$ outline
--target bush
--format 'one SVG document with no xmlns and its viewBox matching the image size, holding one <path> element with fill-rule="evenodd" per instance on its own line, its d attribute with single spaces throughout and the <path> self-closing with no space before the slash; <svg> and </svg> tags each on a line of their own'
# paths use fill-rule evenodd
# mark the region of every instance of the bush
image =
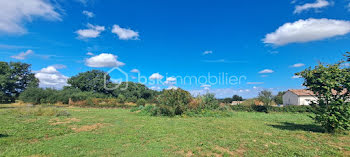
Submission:
<svg viewBox="0 0 350 157">
<path fill-rule="evenodd" d="M 184 90 L 180 89 L 173 89 L 169 90 L 165 90 L 159 97 L 158 99 L 157 112 L 156 110 L 157 115 L 171 116 L 180 115 L 186 110 L 187 110 L 188 104 L 191 102 L 192 98 L 191 94 L 188 92 Z"/>
<path fill-rule="evenodd" d="M 136 101 L 137 106 L 145 106 L 146 104 L 146 100 L 142 98 L 138 100 L 137 99 L 137 103 Z"/>
<path fill-rule="evenodd" d="M 232 110 L 237 111 L 255 112 L 283 112 L 300 113 L 310 113 L 313 111 L 311 106 L 295 106 L 293 105 L 281 107 L 271 106 L 249 105 L 251 106 L 245 105 L 232 105 L 231 108 Z"/>
<path fill-rule="evenodd" d="M 350 130 L 350 104 L 348 101 L 347 103 L 340 100 L 339 101 L 335 101 L 330 103 L 331 104 L 322 104 L 322 101 L 319 105 L 313 104 L 315 108 L 315 116 L 314 118 L 317 123 L 320 123 L 323 128 L 328 132 L 332 133 L 337 132 L 341 132 L 345 130 Z"/>
<path fill-rule="evenodd" d="M 219 101 L 216 99 L 214 94 L 207 93 L 209 94 L 206 94 L 202 96 L 201 97 L 201 106 L 200 104 L 201 109 L 217 109 L 219 106 Z"/>
</svg>

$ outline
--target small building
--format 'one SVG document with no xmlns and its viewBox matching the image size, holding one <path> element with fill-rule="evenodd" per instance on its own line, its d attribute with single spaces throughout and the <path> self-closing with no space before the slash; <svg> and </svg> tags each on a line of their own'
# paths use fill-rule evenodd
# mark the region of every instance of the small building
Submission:
<svg viewBox="0 0 350 157">
<path fill-rule="evenodd" d="M 318 100 L 317 99 L 315 95 L 312 91 L 303 89 L 290 89 L 292 90 L 288 90 L 283 96 L 283 104 L 284 106 L 291 105 L 310 105 L 312 101 Z"/>
<path fill-rule="evenodd" d="M 239 105 L 244 102 L 242 101 L 233 101 L 232 100 L 231 105 Z"/>
</svg>

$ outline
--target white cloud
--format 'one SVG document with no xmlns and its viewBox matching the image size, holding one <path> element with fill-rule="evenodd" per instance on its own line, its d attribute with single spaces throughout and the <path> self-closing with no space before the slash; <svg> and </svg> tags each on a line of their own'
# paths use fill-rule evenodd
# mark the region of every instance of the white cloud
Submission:
<svg viewBox="0 0 350 157">
<path fill-rule="evenodd" d="M 318 9 L 326 7 L 330 5 L 330 3 L 328 1 L 324 0 L 317 0 L 313 3 L 307 3 L 303 5 L 298 5 L 295 7 L 294 14 L 297 14 L 310 9 Z"/>
<path fill-rule="evenodd" d="M 293 78 L 292 79 L 302 78 L 300 77 L 302 76 L 297 76 L 295 75 L 291 77 Z"/>
<path fill-rule="evenodd" d="M 102 32 L 106 29 L 105 28 L 104 26 L 93 25 L 89 23 L 87 25 L 88 29 L 81 29 L 75 32 L 79 35 L 78 37 L 83 39 L 88 38 L 96 38 L 100 36 L 101 32 Z"/>
<path fill-rule="evenodd" d="M 171 89 L 177 90 L 179 88 L 175 86 L 170 86 L 166 89 L 169 90 L 173 90 Z"/>
<path fill-rule="evenodd" d="M 178 80 L 174 77 L 167 77 L 165 82 L 164 83 L 164 84 L 169 85 L 171 85 L 176 84 L 176 80 Z"/>
<path fill-rule="evenodd" d="M 205 84 L 200 86 L 205 90 L 209 90 L 211 87 L 211 85 L 207 85 Z"/>
<path fill-rule="evenodd" d="M 59 72 L 57 70 L 54 66 L 49 66 L 47 67 L 42 69 L 35 74 L 35 77 L 39 79 L 40 83 L 39 84 L 40 87 L 45 88 L 52 88 L 61 89 L 62 87 L 67 85 L 67 81 L 68 77 L 63 75 Z"/>
<path fill-rule="evenodd" d="M 134 31 L 130 29 L 124 28 L 122 28 L 118 25 L 113 25 L 112 33 L 117 34 L 119 38 L 119 39 L 124 40 L 138 40 L 139 38 L 139 33 Z"/>
<path fill-rule="evenodd" d="M 204 50 L 203 55 L 212 54 L 214 52 L 212 51 L 205 51 Z"/>
<path fill-rule="evenodd" d="M 155 90 L 160 90 L 161 88 L 157 86 L 153 86 L 151 87 L 150 88 L 150 89 Z"/>
<path fill-rule="evenodd" d="M 270 69 L 265 69 L 259 72 L 261 74 L 273 73 L 274 71 Z"/>
<path fill-rule="evenodd" d="M 102 53 L 102 54 L 95 56 L 92 57 L 85 60 L 85 64 L 90 67 L 117 67 L 125 65 L 125 64 L 117 60 L 118 57 L 117 56 L 112 54 Z"/>
<path fill-rule="evenodd" d="M 85 11 L 81 12 L 89 18 L 91 18 L 95 16 L 96 15 L 92 12 L 84 10 Z"/>
<path fill-rule="evenodd" d="M 293 65 L 290 66 L 296 68 L 298 67 L 302 67 L 306 65 L 302 63 L 297 63 Z"/>
<path fill-rule="evenodd" d="M 133 69 L 129 72 L 135 73 L 139 73 L 140 71 L 137 69 Z"/>
<path fill-rule="evenodd" d="M 92 56 L 95 55 L 91 52 L 87 52 L 86 55 Z"/>
<path fill-rule="evenodd" d="M 149 79 L 154 80 L 160 80 L 164 78 L 164 76 L 163 76 L 158 73 L 153 73 L 149 78 Z"/>
<path fill-rule="evenodd" d="M 42 18 L 48 20 L 61 20 L 60 14 L 56 11 L 54 7 L 49 1 L 45 0 L 0 0 L 0 32 L 12 34 L 22 34 L 27 32 L 26 28 L 24 28 L 24 23 L 32 22 L 35 18 Z"/>
<path fill-rule="evenodd" d="M 264 82 L 247 82 L 247 84 L 252 85 L 264 84 Z"/>
<path fill-rule="evenodd" d="M 35 53 L 31 50 L 27 50 L 27 51 L 19 53 L 19 54 L 15 56 L 11 56 L 11 58 L 16 58 L 14 59 L 22 60 L 26 59 L 28 55 L 34 54 Z"/>
<path fill-rule="evenodd" d="M 320 40 L 346 34 L 350 32 L 350 21 L 339 20 L 325 19 L 327 18 L 319 19 L 315 19 L 311 18 L 306 20 L 299 20 L 293 23 L 287 23 L 279 27 L 275 32 L 267 34 L 263 40 L 264 43 L 268 44 L 272 44 L 278 46 L 280 46 L 292 43 L 303 43 L 307 42 Z"/>
</svg>

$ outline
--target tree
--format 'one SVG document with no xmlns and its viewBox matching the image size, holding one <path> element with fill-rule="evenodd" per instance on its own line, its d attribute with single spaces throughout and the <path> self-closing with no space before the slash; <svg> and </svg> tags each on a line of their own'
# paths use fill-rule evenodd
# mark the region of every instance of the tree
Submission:
<svg viewBox="0 0 350 157">
<path fill-rule="evenodd" d="M 109 75 L 106 75 L 106 80 L 105 80 L 104 75 L 105 77 L 105 72 L 98 70 L 91 70 L 93 71 L 89 71 L 81 73 L 80 73 L 76 76 L 74 76 L 68 79 L 67 83 L 71 85 L 71 87 L 78 89 L 79 89 L 82 91 L 87 91 L 103 93 L 107 94 L 111 92 L 112 91 L 108 91 L 104 88 L 105 83 L 104 81 L 106 81 L 106 86 L 107 84 L 109 86 L 111 84 L 110 77 Z"/>
<path fill-rule="evenodd" d="M 39 83 L 39 79 L 35 78 L 35 74 L 31 72 L 31 65 L 29 64 L 17 62 L 9 62 L 11 63 L 4 62 L 0 62 L 0 101 L 1 103 L 14 102 L 15 99 L 18 98 L 19 94 L 29 87 L 37 87 Z"/>
<path fill-rule="evenodd" d="M 237 95 L 233 95 L 232 100 L 233 101 L 243 101 L 243 98 L 242 97 Z"/>
<path fill-rule="evenodd" d="M 328 132 L 334 132 L 346 130 L 349 130 L 350 126 L 350 103 L 345 101 L 350 99 L 350 68 L 341 68 L 341 65 L 346 61 L 340 61 L 335 64 L 330 64 L 326 65 L 321 63 L 313 68 L 315 69 L 308 68 L 301 72 L 295 74 L 304 78 L 304 83 L 302 84 L 315 93 L 317 100 L 311 103 L 311 105 L 314 109 L 315 116 L 314 119 L 317 123 L 320 123 L 323 128 Z M 348 62 L 350 58 L 348 55 Z"/>
<path fill-rule="evenodd" d="M 278 92 L 278 93 L 274 98 L 275 103 L 278 104 L 283 104 L 283 95 L 286 93 L 284 92 Z"/>
<path fill-rule="evenodd" d="M 272 92 L 271 92 L 267 90 L 264 90 L 260 92 L 258 96 L 258 99 L 263 102 L 265 106 L 269 106 L 271 104 L 273 97 Z"/>
</svg>

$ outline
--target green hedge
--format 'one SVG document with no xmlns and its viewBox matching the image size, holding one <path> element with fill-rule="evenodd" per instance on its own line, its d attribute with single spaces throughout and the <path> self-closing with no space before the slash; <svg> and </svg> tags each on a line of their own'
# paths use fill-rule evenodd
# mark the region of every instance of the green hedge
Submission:
<svg viewBox="0 0 350 157">
<path fill-rule="evenodd" d="M 239 111 L 256 112 L 283 112 L 300 113 L 305 113 L 312 112 L 312 107 L 310 106 L 295 106 L 293 105 L 281 107 L 273 106 L 262 106 L 252 105 L 248 106 L 242 105 L 235 105 L 231 106 L 231 109 L 235 111 Z"/>
</svg>

